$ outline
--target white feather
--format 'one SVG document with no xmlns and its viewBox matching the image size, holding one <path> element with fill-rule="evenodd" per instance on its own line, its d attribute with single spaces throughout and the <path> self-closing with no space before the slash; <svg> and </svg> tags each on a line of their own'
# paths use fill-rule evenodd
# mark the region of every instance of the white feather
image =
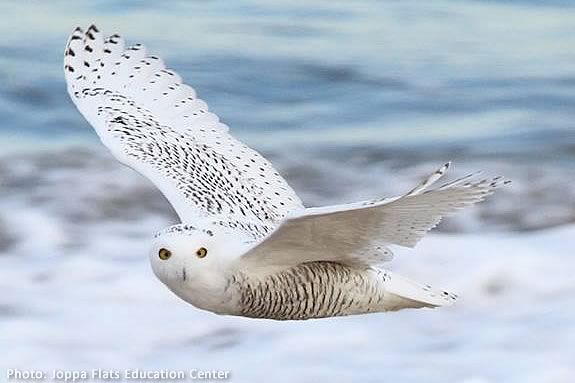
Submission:
<svg viewBox="0 0 575 383">
<path fill-rule="evenodd" d="M 414 189 L 401 197 L 342 205 L 303 209 L 295 211 L 285 218 L 279 226 L 266 238 L 243 256 L 243 261 L 247 267 L 287 267 L 304 262 L 315 261 L 332 261 L 352 265 L 376 265 L 390 259 L 391 251 L 387 246 L 392 244 L 410 247 L 414 247 L 423 236 L 440 222 L 441 218 L 480 201 L 500 186 L 507 182 L 500 177 L 490 180 L 471 181 L 466 177 L 466 183 L 456 182 L 436 189 L 426 190 L 422 185 L 427 187 L 433 183 L 427 180 L 435 178 L 437 171 Z"/>
<path fill-rule="evenodd" d="M 303 207 L 300 199 L 266 159 L 228 134 L 228 127 L 220 122 L 218 117 L 209 111 L 206 103 L 197 97 L 194 88 L 184 84 L 178 74 L 166 68 L 160 58 L 149 55 L 141 44 L 125 49 L 123 39 L 116 34 L 105 39 L 95 26 L 90 26 L 85 32 L 78 27 L 69 38 L 64 60 L 66 79 L 70 96 L 80 111 L 94 127 L 103 142 L 120 161 L 146 176 L 163 192 L 184 222 L 193 222 L 202 218 L 231 222 L 242 221 L 264 225 L 275 224 L 291 211 Z M 262 235 L 253 233 L 254 238 Z"/>
</svg>

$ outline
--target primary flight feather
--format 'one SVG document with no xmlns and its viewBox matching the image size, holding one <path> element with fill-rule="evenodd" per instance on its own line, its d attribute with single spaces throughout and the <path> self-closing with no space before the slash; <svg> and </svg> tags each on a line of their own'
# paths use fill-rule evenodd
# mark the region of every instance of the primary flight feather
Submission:
<svg viewBox="0 0 575 383">
<path fill-rule="evenodd" d="M 149 54 L 141 44 L 125 48 L 123 39 L 116 34 L 105 38 L 93 24 L 87 29 L 75 28 L 65 49 L 64 68 L 68 91 L 75 105 L 95 129 L 101 140 L 118 160 L 149 178 L 172 204 L 182 223 L 168 227 L 155 235 L 149 256 L 154 273 L 174 293 L 195 306 L 215 313 L 282 320 L 315 318 L 448 305 L 456 299 L 455 295 L 413 282 L 377 266 L 392 259 L 391 245 L 412 247 L 445 216 L 480 201 L 505 182 L 501 177 L 483 181 L 468 176 L 436 188 L 431 187 L 449 168 L 446 164 L 410 191 L 399 197 L 317 208 L 305 208 L 297 195 L 266 159 L 230 135 L 229 130 L 197 95 L 193 88 L 183 83 L 178 74 L 166 68 L 161 58 Z"/>
</svg>

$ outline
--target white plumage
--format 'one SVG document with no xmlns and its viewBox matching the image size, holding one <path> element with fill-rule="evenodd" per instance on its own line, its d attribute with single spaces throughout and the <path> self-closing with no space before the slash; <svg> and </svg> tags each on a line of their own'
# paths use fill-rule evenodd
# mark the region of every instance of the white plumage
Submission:
<svg viewBox="0 0 575 383">
<path fill-rule="evenodd" d="M 142 45 L 125 48 L 123 39 L 118 34 L 105 38 L 93 24 L 85 31 L 79 28 L 72 33 L 65 51 L 64 69 L 69 93 L 75 104 L 117 159 L 149 178 L 162 192 L 174 207 L 182 222 L 160 232 L 155 236 L 150 255 L 153 270 L 160 280 L 179 296 L 198 307 L 218 313 L 276 319 L 302 319 L 444 305 L 455 301 L 455 295 L 415 283 L 377 267 L 393 257 L 389 245 L 412 247 L 445 216 L 481 200 L 507 181 L 500 178 L 477 181 L 471 175 L 434 189 L 430 188 L 449 168 L 446 164 L 406 194 L 399 197 L 318 208 L 305 208 L 297 195 L 266 159 L 231 136 L 229 130 L 188 85 L 183 84 L 178 74 L 166 68 L 161 59 L 148 53 Z"/>
</svg>

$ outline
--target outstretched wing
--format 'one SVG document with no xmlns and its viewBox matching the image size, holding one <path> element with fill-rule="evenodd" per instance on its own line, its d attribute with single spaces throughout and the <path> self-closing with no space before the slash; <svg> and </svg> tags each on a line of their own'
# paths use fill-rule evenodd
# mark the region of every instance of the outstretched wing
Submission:
<svg viewBox="0 0 575 383">
<path fill-rule="evenodd" d="M 302 209 L 291 214 L 264 240 L 241 257 L 241 264 L 246 268 L 287 267 L 306 262 L 317 261 L 329 261 L 348 264 L 369 266 L 379 264 L 390 259 L 393 253 L 386 247 L 392 244 L 410 247 L 414 247 L 424 234 L 438 224 L 441 218 L 469 205 L 479 202 L 501 185 L 508 182 L 499 177 L 489 180 L 474 181 L 471 175 L 431 190 L 429 186 L 442 176 L 448 168 L 448 163 L 408 193 L 399 197 L 344 205 Z"/>
<path fill-rule="evenodd" d="M 118 160 L 149 178 L 169 200 L 183 222 L 190 222 L 202 217 L 221 218 L 231 217 L 235 220 L 267 225 L 274 225 L 291 211 L 303 207 L 300 199 L 266 159 L 231 136 L 226 125 L 222 124 L 216 115 L 208 111 L 206 103 L 197 97 L 193 88 L 184 84 L 176 73 L 166 68 L 160 58 L 148 54 L 144 46 L 136 45 L 125 49 L 123 39 L 116 34 L 105 39 L 93 24 L 85 32 L 78 28 L 72 33 L 65 51 L 64 69 L 69 94 L 79 110 L 94 127 L 100 138 Z"/>
</svg>

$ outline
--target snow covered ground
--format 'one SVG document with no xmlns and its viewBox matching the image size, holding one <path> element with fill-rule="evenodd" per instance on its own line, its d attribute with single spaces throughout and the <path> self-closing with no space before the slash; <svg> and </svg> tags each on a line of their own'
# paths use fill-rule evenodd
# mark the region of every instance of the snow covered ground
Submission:
<svg viewBox="0 0 575 383">
<path fill-rule="evenodd" d="M 245 382 L 272 380 L 280 382 L 347 381 L 374 382 L 572 382 L 575 378 L 575 297 L 575 256 L 575 225 L 566 225 L 534 232 L 488 232 L 432 233 L 414 250 L 395 248 L 396 259 L 387 266 L 399 274 L 459 293 L 461 299 L 454 307 L 301 322 L 279 322 L 219 316 L 196 309 L 173 296 L 153 275 L 146 256 L 151 233 L 169 223 L 174 217 L 160 213 L 164 202 L 142 178 L 110 161 L 84 155 L 84 162 L 76 158 L 69 161 L 88 170 L 84 173 L 59 162 L 11 160 L 12 168 L 5 190 L 21 189 L 2 200 L 3 250 L 0 260 L 0 372 L 10 368 L 67 369 L 218 369 L 231 371 L 232 381 Z M 120 198 L 129 194 L 141 204 L 139 210 Z M 464 217 L 473 216 L 475 208 L 460 214 Z M 53 170 L 37 172 L 39 164 Z M 26 186 L 36 175 L 35 188 Z M 106 196 L 104 190 L 109 190 L 105 201 L 90 198 Z"/>
</svg>

